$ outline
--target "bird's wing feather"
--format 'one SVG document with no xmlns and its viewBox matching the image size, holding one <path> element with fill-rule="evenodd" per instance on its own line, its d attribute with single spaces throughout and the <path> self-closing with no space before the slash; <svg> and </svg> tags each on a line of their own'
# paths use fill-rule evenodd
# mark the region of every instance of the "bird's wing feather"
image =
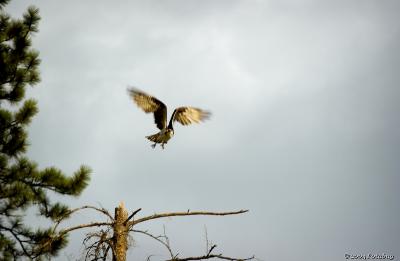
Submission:
<svg viewBox="0 0 400 261">
<path fill-rule="evenodd" d="M 188 125 L 194 123 L 199 123 L 207 119 L 211 116 L 211 113 L 207 111 L 198 108 L 192 107 L 178 107 L 180 108 L 176 108 L 171 117 L 170 122 L 170 126 L 175 121 L 177 121 L 183 125 Z"/>
<path fill-rule="evenodd" d="M 154 119 L 155 123 L 160 130 L 164 129 L 166 127 L 167 121 L 167 108 L 165 104 L 156 98 L 152 96 L 147 94 L 142 91 L 135 88 L 128 88 L 128 93 L 135 103 L 146 113 L 153 113 L 154 115 Z"/>
</svg>

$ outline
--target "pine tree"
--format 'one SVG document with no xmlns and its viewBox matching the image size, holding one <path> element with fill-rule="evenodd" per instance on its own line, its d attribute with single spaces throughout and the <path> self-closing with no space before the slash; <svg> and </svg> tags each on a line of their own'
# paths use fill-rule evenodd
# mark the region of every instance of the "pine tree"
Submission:
<svg viewBox="0 0 400 261">
<path fill-rule="evenodd" d="M 64 195 L 79 196 L 88 183 L 90 171 L 88 167 L 82 166 L 70 178 L 53 166 L 39 170 L 37 164 L 25 156 L 28 145 L 27 127 L 38 110 L 36 101 L 32 99 L 24 99 L 26 87 L 36 85 L 39 81 L 39 53 L 31 48 L 31 37 L 37 31 L 40 18 L 37 8 L 33 7 L 28 8 L 22 19 L 13 19 L 4 11 L 4 7 L 10 0 L 0 0 L 0 260 L 32 259 L 55 256 L 67 244 L 67 233 L 61 236 L 51 229 L 36 229 L 24 222 L 24 217 L 28 208 L 33 207 L 38 210 L 39 214 L 54 223 L 69 215 L 69 208 L 64 204 L 51 201 L 49 192 Z"/>
</svg>

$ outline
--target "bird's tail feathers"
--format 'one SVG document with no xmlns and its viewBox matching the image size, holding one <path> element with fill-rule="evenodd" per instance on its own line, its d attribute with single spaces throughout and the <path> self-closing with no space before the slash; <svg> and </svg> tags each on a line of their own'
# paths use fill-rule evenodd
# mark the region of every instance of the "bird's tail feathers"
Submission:
<svg viewBox="0 0 400 261">
<path fill-rule="evenodd" d="M 147 139 L 153 142 L 159 142 L 159 133 L 154 134 L 149 136 L 146 136 Z"/>
</svg>

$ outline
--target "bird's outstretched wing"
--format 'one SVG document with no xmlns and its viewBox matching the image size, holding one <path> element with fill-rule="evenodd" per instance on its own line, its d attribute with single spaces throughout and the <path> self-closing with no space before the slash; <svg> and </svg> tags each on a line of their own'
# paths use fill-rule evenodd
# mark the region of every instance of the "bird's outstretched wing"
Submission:
<svg viewBox="0 0 400 261">
<path fill-rule="evenodd" d="M 190 107 L 180 107 L 175 109 L 172 115 L 170 120 L 169 125 L 172 125 L 174 121 L 177 121 L 183 125 L 188 125 L 194 123 L 199 123 L 207 119 L 211 116 L 211 113 L 207 111 L 198 108 Z"/>
<path fill-rule="evenodd" d="M 135 88 L 128 88 L 128 93 L 132 98 L 135 103 L 146 113 L 153 113 L 154 115 L 154 119 L 155 123 L 160 130 L 164 129 L 166 127 L 167 123 L 167 108 L 165 104 L 156 98 L 143 92 L 142 91 Z"/>
</svg>

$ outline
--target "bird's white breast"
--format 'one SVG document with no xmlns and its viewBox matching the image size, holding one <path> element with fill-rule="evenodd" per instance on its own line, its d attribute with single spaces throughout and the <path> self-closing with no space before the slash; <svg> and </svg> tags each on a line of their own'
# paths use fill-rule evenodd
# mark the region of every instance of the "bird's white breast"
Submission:
<svg viewBox="0 0 400 261">
<path fill-rule="evenodd" d="M 174 134 L 173 131 L 166 129 L 162 129 L 164 130 L 161 130 L 159 135 L 161 136 L 159 137 L 163 137 L 161 139 L 165 142 L 172 138 Z"/>
</svg>

